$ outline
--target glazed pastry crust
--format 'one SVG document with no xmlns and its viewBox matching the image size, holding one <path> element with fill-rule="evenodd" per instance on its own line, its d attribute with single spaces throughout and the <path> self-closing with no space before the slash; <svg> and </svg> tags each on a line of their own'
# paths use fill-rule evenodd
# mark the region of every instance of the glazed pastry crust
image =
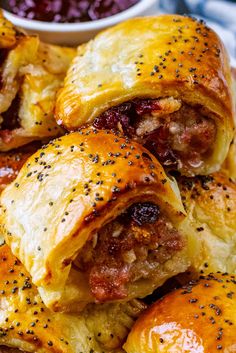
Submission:
<svg viewBox="0 0 236 353">
<path fill-rule="evenodd" d="M 181 178 L 178 183 L 184 205 L 186 210 L 187 216 L 183 223 L 184 230 L 189 236 L 189 245 L 193 270 L 198 272 L 206 268 L 210 271 L 218 271 L 236 273 L 236 258 L 234 254 L 236 253 L 236 186 L 235 182 L 222 172 L 205 177 L 187 178 Z"/>
<path fill-rule="evenodd" d="M 146 307 L 142 302 L 135 300 L 128 303 L 109 305 L 91 306 L 80 315 L 72 314 L 54 313 L 48 310 L 43 303 L 38 293 L 37 289 L 32 283 L 30 276 L 22 265 L 11 252 L 7 245 L 0 246 L 0 264 L 1 268 L 0 277 L 0 352 L 8 353 L 20 352 L 45 353 L 76 353 L 81 352 L 85 353 L 96 352 L 100 353 L 118 351 L 123 343 L 134 321 Z M 10 351 L 7 347 L 13 347 Z"/>
<path fill-rule="evenodd" d="M 0 42 L 0 52 L 2 59 L 0 71 L 2 84 L 0 92 L 0 120 L 3 126 L 0 132 L 0 151 L 7 151 L 26 144 L 32 141 L 45 139 L 53 136 L 57 136 L 62 133 L 62 129 L 58 127 L 54 118 L 53 113 L 57 91 L 62 86 L 64 77 L 71 61 L 75 54 L 75 49 L 50 45 L 39 42 L 39 39 L 35 36 L 28 36 L 18 30 L 9 22 L 3 18 L 0 13 L 0 27 L 1 31 Z M 8 120 L 12 120 L 13 113 L 16 117 L 16 126 L 12 128 Z"/>
<path fill-rule="evenodd" d="M 44 301 L 49 308 L 67 310 L 72 308 L 78 310 L 78 307 L 94 300 L 90 292 L 87 279 L 71 267 L 72 261 L 76 258 L 79 251 L 98 229 L 114 219 L 134 202 L 155 201 L 177 229 L 183 218 L 183 208 L 176 184 L 167 177 L 162 167 L 152 155 L 143 147 L 109 131 L 97 131 L 89 128 L 79 131 L 54 140 L 31 157 L 23 167 L 16 180 L 3 191 L 1 198 L 1 222 L 4 235 L 13 252 L 22 262 L 33 277 L 33 281 L 38 287 Z M 187 265 L 186 257 L 181 251 L 172 258 L 161 272 L 159 286 L 168 277 L 185 270 Z M 153 291 L 153 283 L 130 286 L 128 299 Z"/>
<path fill-rule="evenodd" d="M 231 275 L 218 273 L 202 277 L 197 284 L 190 284 L 180 289 L 173 292 L 157 302 L 141 316 L 132 329 L 124 348 L 127 353 L 154 353 L 158 352 L 167 353 L 172 352 L 185 353 L 208 352 L 216 353 L 220 351 L 229 352 L 233 352 L 236 342 L 235 334 L 233 328 L 236 323 L 235 287 L 236 281 L 235 275 Z"/>
<path fill-rule="evenodd" d="M 213 153 L 202 170 L 202 174 L 208 174 L 218 169 L 225 158 L 232 138 L 233 130 L 233 120 L 232 85 L 227 55 L 224 47 L 217 35 L 203 24 L 193 19 L 175 15 L 164 15 L 164 16 L 140 18 L 130 20 L 122 23 L 101 33 L 87 44 L 80 46 L 76 56 L 66 76 L 64 87 L 59 93 L 56 108 L 56 118 L 58 122 L 71 131 L 81 126 L 93 123 L 94 119 L 102 113 L 112 107 L 135 98 L 156 98 L 173 97 L 181 100 L 191 106 L 200 106 L 204 108 L 207 115 L 215 121 L 217 128 L 217 135 Z"/>
</svg>

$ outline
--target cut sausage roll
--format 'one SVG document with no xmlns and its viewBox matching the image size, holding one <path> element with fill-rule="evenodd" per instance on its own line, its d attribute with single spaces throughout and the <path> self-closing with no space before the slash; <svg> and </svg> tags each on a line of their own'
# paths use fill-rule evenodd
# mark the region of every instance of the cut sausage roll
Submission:
<svg viewBox="0 0 236 353">
<path fill-rule="evenodd" d="M 184 212 L 177 186 L 174 181 L 168 179 L 162 167 L 148 151 L 138 144 L 110 131 L 89 129 L 85 129 L 56 139 L 45 146 L 30 158 L 21 170 L 16 180 L 3 191 L 1 199 L 1 225 L 3 233 L 13 252 L 22 262 L 30 273 L 46 305 L 54 310 L 79 310 L 89 302 L 97 303 L 143 297 L 150 293 L 167 279 L 176 274 L 185 271 L 189 264 L 187 250 L 187 242 L 183 233 L 178 230 L 184 218 Z"/>
<path fill-rule="evenodd" d="M 165 167 L 179 170 L 186 175 L 208 174 L 219 169 L 227 154 L 233 133 L 233 108 L 230 69 L 225 49 L 218 36 L 203 23 L 191 18 L 174 15 L 140 18 L 129 20 L 103 32 L 87 44 L 80 46 L 76 57 L 67 74 L 64 87 L 60 92 L 56 106 L 56 116 L 58 123 L 70 130 L 74 130 L 83 125 L 92 124 L 97 128 L 115 128 L 146 146 Z"/>
<path fill-rule="evenodd" d="M 0 353 L 18 353 L 22 352 L 41 353 L 93 353 L 120 352 L 120 349 L 125 339 L 135 320 L 146 307 L 143 303 L 136 300 L 126 303 L 105 304 L 98 306 L 92 305 L 79 315 L 74 314 L 54 313 L 47 309 L 38 293 L 37 289 L 33 284 L 29 275 L 23 266 L 16 257 L 12 255 L 10 248 L 6 245 L 0 246 Z"/>
<path fill-rule="evenodd" d="M 132 329 L 124 348 L 127 353 L 168 353 L 172 352 L 177 353 L 184 353 L 209 352 L 213 353 L 224 352 L 234 352 L 236 344 L 235 330 L 236 320 L 236 299 L 235 295 L 236 287 L 236 276 L 223 273 L 218 273 L 216 274 L 202 275 L 200 280 L 190 283 L 182 288 L 177 290 L 158 301 L 140 317 Z"/>
<path fill-rule="evenodd" d="M 189 246 L 191 254 L 193 272 L 194 271 L 198 272 L 206 268 L 210 271 L 218 271 L 236 273 L 236 184 L 229 177 L 222 173 L 216 173 L 210 176 L 204 176 L 193 178 L 181 178 L 178 182 L 183 202 L 186 210 L 187 216 L 183 224 L 184 229 L 189 237 Z"/>
<path fill-rule="evenodd" d="M 0 93 L 0 151 L 6 151 L 23 145 L 35 140 L 40 140 L 59 135 L 62 131 L 58 126 L 53 116 L 53 111 L 55 104 L 56 93 L 61 86 L 68 67 L 75 53 L 74 49 L 60 47 L 48 45 L 39 42 L 38 38 L 34 36 L 28 36 L 20 32 L 0 15 L 0 74 L 1 78 Z"/>
</svg>

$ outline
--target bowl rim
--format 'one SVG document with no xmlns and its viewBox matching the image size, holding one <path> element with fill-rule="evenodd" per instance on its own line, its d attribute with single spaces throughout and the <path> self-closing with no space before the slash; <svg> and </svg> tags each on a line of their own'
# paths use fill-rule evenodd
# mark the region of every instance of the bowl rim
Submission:
<svg viewBox="0 0 236 353">
<path fill-rule="evenodd" d="M 16 25 L 25 29 L 32 30 L 52 32 L 66 32 L 94 30 L 99 29 L 113 25 L 117 23 L 136 16 L 140 15 L 152 5 L 158 2 L 155 0 L 139 0 L 138 2 L 126 10 L 112 16 L 106 18 L 93 21 L 82 22 L 72 23 L 59 23 L 47 22 L 35 20 L 26 19 L 18 16 L 8 11 L 3 9 L 3 13 L 5 17 Z"/>
</svg>

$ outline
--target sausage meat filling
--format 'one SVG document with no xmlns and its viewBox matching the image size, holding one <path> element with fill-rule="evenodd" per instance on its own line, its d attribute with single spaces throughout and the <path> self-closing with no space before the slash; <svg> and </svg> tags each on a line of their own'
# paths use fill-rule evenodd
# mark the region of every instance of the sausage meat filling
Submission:
<svg viewBox="0 0 236 353">
<path fill-rule="evenodd" d="M 96 128 L 117 129 L 129 137 L 136 140 L 141 143 L 153 153 L 163 165 L 171 169 L 181 169 L 188 174 L 194 174 L 204 161 L 211 153 L 215 141 L 216 131 L 216 126 L 214 122 L 201 107 L 192 107 L 173 97 L 158 99 L 136 99 L 112 108 L 105 112 L 93 122 Z"/>
<path fill-rule="evenodd" d="M 85 246 L 75 261 L 75 265 L 80 271 L 84 272 L 88 275 L 91 291 L 98 302 L 103 302 L 111 300 L 126 298 L 128 293 L 126 286 L 128 282 L 135 282 L 141 279 L 156 277 L 157 269 L 183 247 L 183 241 L 180 235 L 170 222 L 161 212 L 158 206 L 149 202 L 144 203 L 138 203 L 133 205 L 116 219 L 102 228 Z"/>
</svg>

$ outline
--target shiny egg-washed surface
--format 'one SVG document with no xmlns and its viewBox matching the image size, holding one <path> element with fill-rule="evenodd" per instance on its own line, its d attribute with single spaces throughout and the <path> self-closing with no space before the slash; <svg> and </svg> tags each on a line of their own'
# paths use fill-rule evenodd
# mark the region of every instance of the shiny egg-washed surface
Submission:
<svg viewBox="0 0 236 353">
<path fill-rule="evenodd" d="M 190 283 L 182 288 L 175 291 L 167 295 L 152 306 L 141 316 L 132 329 L 124 348 L 127 353 L 154 353 L 158 352 L 167 353 L 173 352 L 178 353 L 200 353 L 235 352 L 236 340 L 235 335 L 236 315 L 236 304 L 235 299 L 236 279 L 235 275 L 219 272 L 201 276 L 199 281 Z"/>
</svg>

